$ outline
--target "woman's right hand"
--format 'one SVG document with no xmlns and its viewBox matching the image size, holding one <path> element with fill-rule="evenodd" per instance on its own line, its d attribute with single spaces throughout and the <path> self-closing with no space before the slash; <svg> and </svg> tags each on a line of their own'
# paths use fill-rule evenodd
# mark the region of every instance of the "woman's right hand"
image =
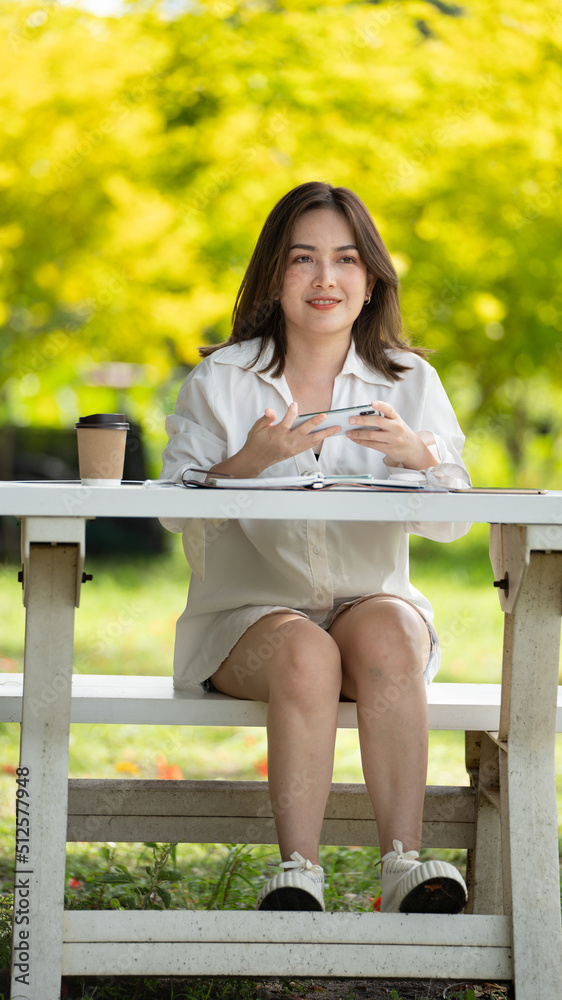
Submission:
<svg viewBox="0 0 562 1000">
<path fill-rule="evenodd" d="M 318 448 L 323 440 L 341 430 L 338 426 L 314 432 L 314 428 L 327 418 L 325 413 L 318 413 L 292 431 L 292 425 L 298 414 L 298 405 L 294 401 L 288 408 L 283 418 L 276 424 L 277 413 L 271 408 L 266 408 L 263 416 L 258 419 L 250 430 L 245 445 L 237 454 L 213 467 L 212 471 L 227 473 L 233 476 L 244 478 L 254 478 L 269 467 L 312 448 Z"/>
</svg>

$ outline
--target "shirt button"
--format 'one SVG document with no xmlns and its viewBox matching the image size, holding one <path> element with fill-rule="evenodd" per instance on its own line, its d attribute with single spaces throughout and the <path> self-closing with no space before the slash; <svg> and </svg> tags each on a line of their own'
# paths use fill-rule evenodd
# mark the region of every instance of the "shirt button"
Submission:
<svg viewBox="0 0 562 1000">
<path fill-rule="evenodd" d="M 316 545 L 313 549 L 313 553 L 317 555 L 320 553 L 320 548 L 317 546 Z"/>
<path fill-rule="evenodd" d="M 324 595 L 325 596 L 323 592 L 317 592 L 317 598 L 320 600 L 324 599 Z"/>
</svg>

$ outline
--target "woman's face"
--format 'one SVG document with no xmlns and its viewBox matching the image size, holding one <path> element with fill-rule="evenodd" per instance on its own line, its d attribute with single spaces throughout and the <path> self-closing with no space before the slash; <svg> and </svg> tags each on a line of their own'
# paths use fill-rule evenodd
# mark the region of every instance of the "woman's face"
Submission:
<svg viewBox="0 0 562 1000">
<path fill-rule="evenodd" d="M 280 303 L 284 313 L 287 338 L 294 336 L 350 338 L 352 325 L 363 307 L 366 297 L 371 293 L 374 282 L 359 255 L 352 227 L 343 214 L 330 208 L 312 209 L 300 217 L 293 230 L 280 297 Z"/>
</svg>

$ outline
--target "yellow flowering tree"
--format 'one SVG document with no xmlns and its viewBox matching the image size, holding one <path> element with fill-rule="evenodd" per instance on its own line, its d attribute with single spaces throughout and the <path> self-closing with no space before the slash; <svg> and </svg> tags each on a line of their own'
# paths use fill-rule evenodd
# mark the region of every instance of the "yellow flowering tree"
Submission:
<svg viewBox="0 0 562 1000">
<path fill-rule="evenodd" d="M 434 361 L 472 438 L 468 459 L 494 481 L 538 479 L 551 487 L 562 446 L 559 392 L 562 375 L 561 214 L 560 128 L 562 3 L 521 0 L 459 4 L 422 0 L 319 4 L 306 0 L 215 0 L 171 13 L 167 5 L 131 3 L 122 16 L 100 17 L 47 0 L 41 6 L 0 2 L 3 73 L 0 79 L 0 342 L 3 421 L 70 425 L 80 412 L 123 406 L 162 442 L 162 420 L 184 371 L 197 362 L 197 344 L 226 338 L 234 296 L 263 219 L 274 201 L 293 185 L 315 177 L 354 188 L 369 206 L 401 274 L 404 321 L 413 340 L 435 349 Z"/>
</svg>

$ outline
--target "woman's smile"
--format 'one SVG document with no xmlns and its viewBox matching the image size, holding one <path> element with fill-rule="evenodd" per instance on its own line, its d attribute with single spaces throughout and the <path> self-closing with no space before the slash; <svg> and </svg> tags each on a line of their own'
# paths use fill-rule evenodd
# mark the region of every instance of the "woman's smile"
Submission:
<svg viewBox="0 0 562 1000">
<path fill-rule="evenodd" d="M 341 301 L 341 299 L 331 298 L 316 298 L 308 300 L 308 304 L 314 308 L 321 310 L 325 310 L 330 309 L 338 305 Z"/>
</svg>

